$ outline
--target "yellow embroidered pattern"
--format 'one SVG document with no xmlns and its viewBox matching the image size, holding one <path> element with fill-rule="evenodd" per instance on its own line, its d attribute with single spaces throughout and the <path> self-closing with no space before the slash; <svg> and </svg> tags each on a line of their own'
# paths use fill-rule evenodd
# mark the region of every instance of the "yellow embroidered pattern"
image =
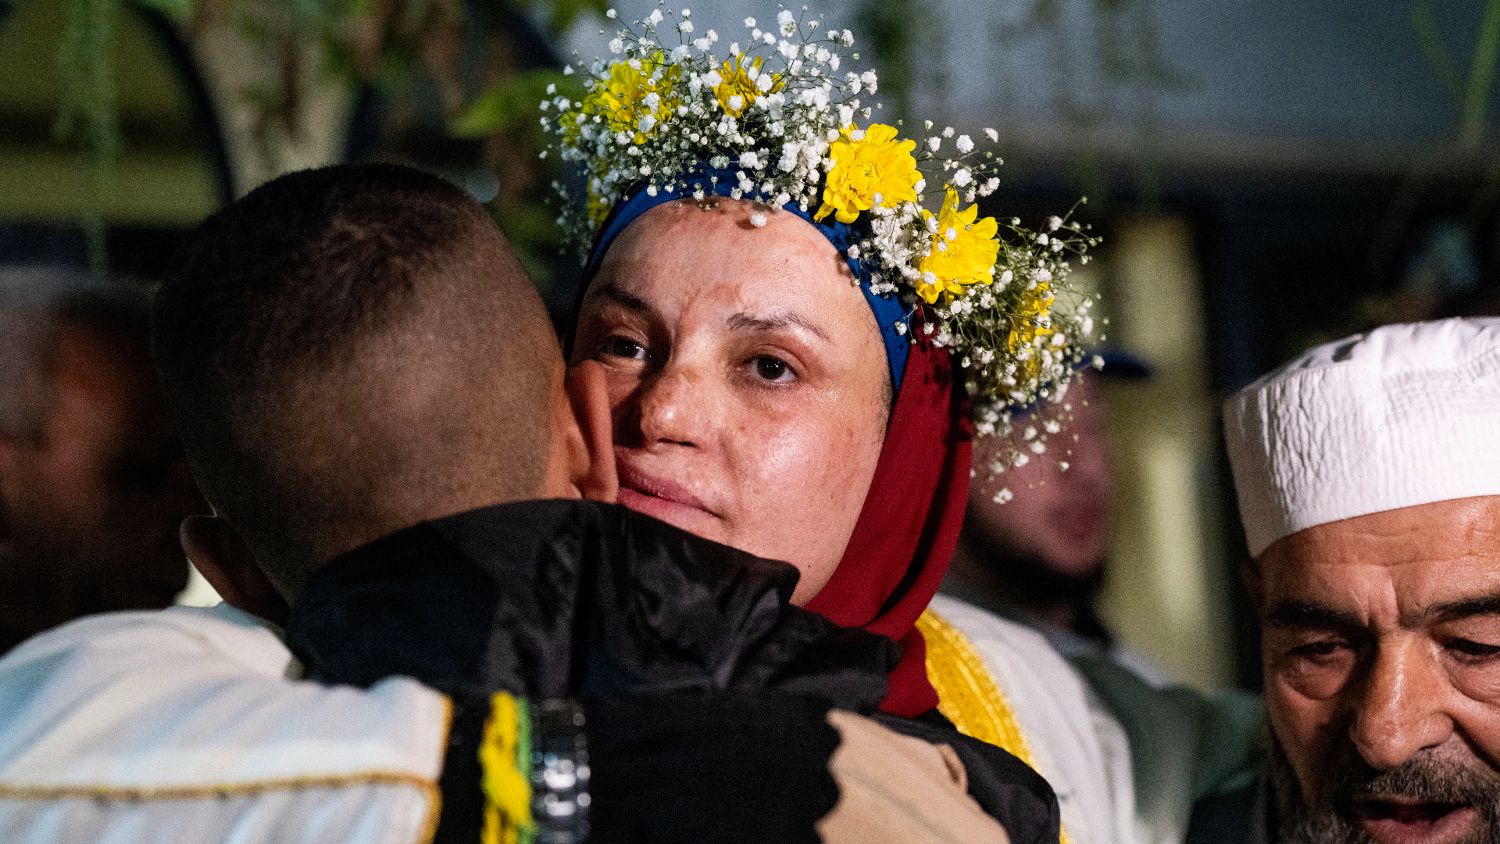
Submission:
<svg viewBox="0 0 1500 844">
<path fill-rule="evenodd" d="M 482 786 L 485 798 L 484 824 L 481 836 L 482 844 L 528 844 L 534 839 L 535 827 L 531 812 L 532 789 L 527 774 L 530 762 L 530 713 L 525 701 L 502 692 L 492 695 L 490 716 L 485 726 L 479 754 L 482 770 Z"/>
<path fill-rule="evenodd" d="M 929 609 L 918 620 L 916 626 L 926 641 L 926 664 L 928 676 L 939 697 L 939 710 L 961 733 L 1002 748 L 1035 769 L 1035 761 L 1014 713 L 1004 695 L 985 667 L 982 659 L 970 641 L 952 624 Z M 1064 830 L 1059 844 L 1069 844 Z"/>
</svg>

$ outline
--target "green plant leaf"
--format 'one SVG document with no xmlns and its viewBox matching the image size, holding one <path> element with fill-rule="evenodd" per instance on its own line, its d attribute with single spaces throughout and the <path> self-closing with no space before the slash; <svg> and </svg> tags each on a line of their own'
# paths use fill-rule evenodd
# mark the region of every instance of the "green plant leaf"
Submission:
<svg viewBox="0 0 1500 844">
<path fill-rule="evenodd" d="M 565 96 L 574 97 L 582 95 L 582 87 L 575 77 L 567 76 L 556 70 L 544 69 L 517 74 L 491 87 L 479 95 L 450 126 L 451 133 L 459 137 L 483 137 L 534 123 L 540 113 L 539 104 L 547 96 L 548 85 L 555 85 L 558 92 Z"/>
</svg>

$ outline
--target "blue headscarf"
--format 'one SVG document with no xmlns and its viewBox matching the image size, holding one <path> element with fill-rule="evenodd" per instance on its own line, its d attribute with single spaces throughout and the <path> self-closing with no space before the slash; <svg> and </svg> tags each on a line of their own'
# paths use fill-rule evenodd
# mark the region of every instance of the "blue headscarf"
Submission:
<svg viewBox="0 0 1500 844">
<path fill-rule="evenodd" d="M 863 260 L 848 257 L 849 247 L 861 239 L 862 230 L 855 224 L 840 223 L 831 217 L 817 222 L 793 201 L 782 207 L 811 224 L 844 256 L 876 320 L 887 357 L 893 391 L 899 391 L 909 351 L 909 339 L 896 330 L 897 323 L 909 319 L 909 313 L 898 296 L 893 294 L 879 295 L 871 292 L 870 273 Z M 638 187 L 631 195 L 616 205 L 607 218 L 593 246 L 583 277 L 586 287 L 594 279 L 604 256 L 613 242 L 628 225 L 650 209 L 667 202 L 692 198 L 678 191 L 658 190 L 654 196 Z M 732 174 L 719 170 L 717 181 L 705 177 L 693 185 L 708 194 L 727 198 L 739 181 Z"/>
</svg>

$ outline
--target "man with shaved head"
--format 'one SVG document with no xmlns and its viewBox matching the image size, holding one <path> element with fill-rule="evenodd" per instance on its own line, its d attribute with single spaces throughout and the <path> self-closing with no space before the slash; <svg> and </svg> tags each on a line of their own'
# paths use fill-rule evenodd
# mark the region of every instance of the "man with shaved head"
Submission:
<svg viewBox="0 0 1500 844">
<path fill-rule="evenodd" d="M 1253 564 L 1249 579 L 1263 625 L 1263 667 L 1272 738 L 1268 792 L 1251 824 L 1260 840 L 1294 842 L 1500 842 L 1500 319 L 1456 319 L 1429 323 L 1390 326 L 1313 349 L 1230 398 L 1225 407 L 1226 434 Z"/>
</svg>

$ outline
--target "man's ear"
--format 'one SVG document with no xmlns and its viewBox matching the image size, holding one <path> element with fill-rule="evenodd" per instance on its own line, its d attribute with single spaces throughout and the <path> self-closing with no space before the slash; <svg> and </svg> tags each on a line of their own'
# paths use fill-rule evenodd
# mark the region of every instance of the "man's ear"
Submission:
<svg viewBox="0 0 1500 844">
<path fill-rule="evenodd" d="M 565 387 L 579 439 L 569 463 L 570 480 L 583 498 L 612 503 L 617 499 L 618 485 L 613 443 L 613 424 L 605 373 L 601 363 L 589 360 L 570 367 L 566 377 Z"/>
<path fill-rule="evenodd" d="M 229 523 L 220 517 L 196 515 L 185 519 L 180 529 L 180 540 L 187 557 L 227 604 L 277 625 L 284 626 L 289 610 L 285 599 L 279 594 L 258 564 L 248 546 Z"/>
</svg>

